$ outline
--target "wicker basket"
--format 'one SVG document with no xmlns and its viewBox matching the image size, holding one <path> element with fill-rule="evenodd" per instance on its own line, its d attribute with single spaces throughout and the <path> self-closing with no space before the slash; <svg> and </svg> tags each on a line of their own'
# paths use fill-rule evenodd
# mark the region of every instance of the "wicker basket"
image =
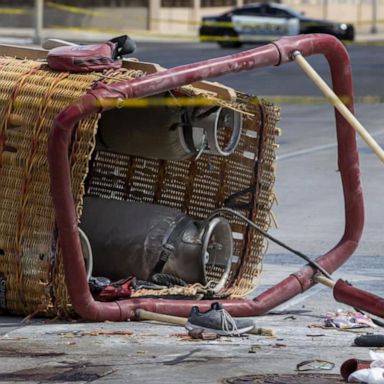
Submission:
<svg viewBox="0 0 384 384">
<path fill-rule="evenodd" d="M 113 70 L 105 73 L 75 74 L 51 71 L 44 62 L 3 57 L 0 61 L 0 112 L 1 116 L 0 139 L 0 309 L 17 314 L 37 313 L 51 316 L 70 310 L 70 302 L 65 285 L 62 261 L 49 189 L 50 178 L 47 161 L 47 141 L 54 119 L 62 110 L 84 94 L 97 80 L 112 84 L 116 81 L 145 75 L 142 70 L 132 69 Z M 240 141 L 235 153 L 228 157 L 209 157 L 204 155 L 198 160 L 169 161 L 140 158 L 94 149 L 99 115 L 94 115 L 79 123 L 70 152 L 73 193 L 80 221 L 83 195 L 89 194 L 107 198 L 160 204 L 178 209 L 196 218 L 206 218 L 214 209 L 224 206 L 228 199 L 236 203 L 240 211 L 266 230 L 270 227 L 271 207 L 275 198 L 273 188 L 275 177 L 274 169 L 276 124 L 279 118 L 279 108 L 250 96 L 236 93 L 232 100 L 225 100 L 218 95 L 193 85 L 177 89 L 178 94 L 210 98 L 216 104 L 244 112 L 244 125 Z M 264 238 L 238 220 L 228 217 L 231 223 L 235 242 L 233 263 L 229 280 L 222 294 L 235 299 L 245 296 L 256 287 L 262 268 L 262 259 L 267 246 Z M 219 271 L 211 270 L 209 275 L 213 280 Z"/>
</svg>

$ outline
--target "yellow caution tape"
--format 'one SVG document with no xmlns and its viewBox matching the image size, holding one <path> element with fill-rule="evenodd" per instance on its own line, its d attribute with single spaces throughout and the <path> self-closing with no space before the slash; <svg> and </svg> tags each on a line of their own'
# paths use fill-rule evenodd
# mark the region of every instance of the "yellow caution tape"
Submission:
<svg viewBox="0 0 384 384">
<path fill-rule="evenodd" d="M 138 37 L 147 37 L 177 39 L 185 41 L 187 40 L 193 42 L 235 42 L 242 43 L 239 37 L 233 36 L 203 36 L 183 35 L 179 33 L 170 34 L 161 33 L 153 31 L 143 30 L 122 29 L 104 28 L 75 27 L 71 27 L 59 25 L 50 25 L 45 28 L 50 29 L 72 31 L 97 33 L 114 35 L 123 34 L 131 34 Z M 363 41 L 359 42 L 353 41 L 342 41 L 346 45 L 382 46 L 384 45 L 384 41 Z M 279 37 L 275 36 L 252 36 L 252 43 L 270 42 L 274 41 Z"/>
<path fill-rule="evenodd" d="M 325 97 L 301 96 L 291 96 L 265 96 L 264 98 L 276 104 L 288 104 L 309 105 L 326 104 L 330 104 Z M 372 96 L 369 95 L 365 96 L 360 96 L 353 99 L 355 104 L 380 104 L 384 103 L 384 96 Z M 346 96 L 345 97 L 341 96 L 340 98 L 345 105 L 350 101 L 350 98 Z"/>
<path fill-rule="evenodd" d="M 75 6 L 69 6 L 56 3 L 50 1 L 46 1 L 45 4 L 46 6 L 63 11 L 70 12 L 68 13 L 82 14 L 96 16 L 105 16 L 105 13 Z"/>
<path fill-rule="evenodd" d="M 33 12 L 31 11 L 26 9 L 14 8 L 0 8 L 0 14 L 4 14 L 17 15 L 28 14 Z"/>
<path fill-rule="evenodd" d="M 231 22 L 226 22 L 208 21 L 204 21 L 199 24 L 202 26 L 216 27 L 223 28 L 230 28 L 234 27 L 234 24 Z M 256 24 L 261 24 L 259 23 L 253 23 Z"/>
<path fill-rule="evenodd" d="M 109 34 L 121 33 L 125 31 L 120 29 L 104 28 L 92 28 L 86 27 L 88 28 L 80 27 L 73 27 L 58 25 L 50 25 L 46 28 L 51 29 L 58 29 L 72 31 L 82 31 L 86 32 L 105 33 L 111 33 Z"/>
<path fill-rule="evenodd" d="M 173 107 L 179 107 L 212 106 L 217 105 L 217 101 L 202 97 L 165 97 L 161 98 L 151 97 L 149 98 L 113 99 L 102 99 L 99 103 L 99 107 L 120 108 L 135 108 L 158 107 L 164 106 Z M 263 98 L 275 104 L 285 104 L 308 105 L 329 104 L 325 97 L 297 96 L 264 96 Z M 353 101 L 357 104 L 380 104 L 384 103 L 384 96 L 363 96 L 361 97 L 356 97 Z M 349 101 L 349 97 L 339 97 L 345 103 Z"/>
<path fill-rule="evenodd" d="M 63 5 L 52 1 L 45 1 L 44 4 L 48 7 L 70 13 L 81 14 L 115 19 L 116 15 L 109 15 L 106 13 L 83 7 Z M 177 24 L 203 26 L 210 26 L 220 28 L 234 28 L 234 23 L 230 21 L 202 21 L 204 22 L 181 19 L 169 19 L 151 18 L 150 20 L 158 23 Z M 0 8 L 0 14 L 8 14 L 17 15 L 33 13 L 35 11 L 19 8 Z M 359 20 L 361 21 L 347 22 L 340 22 L 340 24 L 345 23 L 353 24 L 356 26 L 372 25 L 372 20 Z M 251 27 L 263 24 L 263 22 L 259 23 L 248 22 L 247 25 L 240 23 L 242 27 Z M 375 22 L 377 25 L 384 24 L 384 20 L 380 19 Z M 318 24 L 314 23 L 313 24 L 315 26 Z M 311 24 L 306 24 L 310 26 Z"/>
<path fill-rule="evenodd" d="M 233 22 L 229 21 L 211 21 L 207 20 L 202 22 L 182 19 L 170 19 L 150 18 L 151 21 L 159 23 L 180 24 L 184 24 L 202 26 L 212 26 L 222 28 L 230 28 L 234 26 Z M 110 17 L 116 18 L 116 16 L 109 15 L 103 12 L 88 9 L 83 7 L 63 5 L 52 1 L 45 1 L 45 5 L 53 8 L 71 13 L 84 14 L 96 16 Z M 351 21 L 339 22 L 340 25 L 344 23 L 348 24 L 361 25 L 371 25 L 373 21 L 369 20 L 362 21 Z M 250 27 L 256 25 L 264 24 L 263 22 L 259 23 L 255 22 L 255 23 L 250 22 L 246 25 Z M 306 26 L 317 26 L 319 23 L 314 22 L 312 23 L 307 23 Z M 384 20 L 377 20 L 375 24 L 384 24 Z M 149 20 L 146 17 L 145 20 Z M 242 26 L 246 26 L 244 25 L 241 23 Z"/>
<path fill-rule="evenodd" d="M 195 41 L 199 41 L 198 36 L 181 36 L 180 33 L 170 34 L 165 34 L 157 32 L 144 30 L 136 30 L 105 28 L 92 28 L 76 27 L 72 27 L 57 25 L 50 25 L 46 28 L 50 29 L 72 31 L 102 33 L 114 35 L 119 34 L 127 34 L 134 33 L 135 36 L 142 36 L 144 37 L 151 36 L 149 37 L 167 38 L 187 40 Z"/>
<path fill-rule="evenodd" d="M 120 108 L 135 108 L 158 107 L 162 106 L 175 107 L 180 107 L 203 106 L 212 106 L 217 105 L 217 101 L 206 98 L 200 97 L 171 97 L 157 98 L 153 97 L 151 98 L 142 98 L 120 99 L 110 99 L 106 98 L 99 101 L 99 107 Z"/>
<path fill-rule="evenodd" d="M 206 107 L 217 106 L 217 100 L 201 97 L 147 97 L 143 98 L 116 98 L 112 99 L 108 98 L 104 98 L 97 101 L 97 106 L 101 108 L 137 108 L 160 107 L 166 106 L 169 107 Z M 264 99 L 277 105 L 285 104 L 296 105 L 310 105 L 329 104 L 325 97 L 297 96 L 291 96 L 264 96 L 259 99 Z M 364 96 L 355 98 L 354 101 L 357 104 L 384 104 L 384 96 Z M 15 106 L 18 107 L 27 106 L 26 102 L 22 100 L 15 101 Z M 340 97 L 345 102 L 348 98 Z M 255 99 L 254 103 L 258 103 L 258 99 Z M 243 113 L 248 114 L 247 112 L 241 111 Z"/>
</svg>

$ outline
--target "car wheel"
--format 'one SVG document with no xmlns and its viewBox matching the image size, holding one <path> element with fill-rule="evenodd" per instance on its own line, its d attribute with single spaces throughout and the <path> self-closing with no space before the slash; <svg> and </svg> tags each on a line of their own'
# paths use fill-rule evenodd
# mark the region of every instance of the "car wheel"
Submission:
<svg viewBox="0 0 384 384">
<path fill-rule="evenodd" d="M 219 41 L 218 40 L 218 45 L 222 48 L 237 48 L 242 46 L 242 44 L 241 42 L 236 40 L 238 38 L 238 34 L 234 31 L 232 30 L 228 30 L 230 31 L 226 31 L 222 36 L 222 37 L 224 40 Z M 229 39 L 227 40 L 224 39 Z"/>
<path fill-rule="evenodd" d="M 242 46 L 242 43 L 238 42 L 225 41 L 221 41 L 217 44 L 222 48 L 238 48 Z"/>
</svg>

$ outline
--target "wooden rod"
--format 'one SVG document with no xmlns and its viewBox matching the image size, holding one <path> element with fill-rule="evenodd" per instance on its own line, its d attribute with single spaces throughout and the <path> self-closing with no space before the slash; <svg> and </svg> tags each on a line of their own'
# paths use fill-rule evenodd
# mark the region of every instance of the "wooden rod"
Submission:
<svg viewBox="0 0 384 384">
<path fill-rule="evenodd" d="M 327 84 L 319 75 L 302 55 L 298 50 L 293 55 L 295 61 L 312 81 L 315 83 L 328 100 L 340 113 L 373 151 L 380 160 L 384 162 L 384 151 L 374 139 L 339 98 Z"/>
<path fill-rule="evenodd" d="M 333 289 L 336 283 L 336 282 L 322 275 L 315 275 L 314 277 L 314 281 L 318 283 L 320 283 L 332 289 Z"/>
<path fill-rule="evenodd" d="M 184 326 L 187 322 L 187 318 L 179 317 L 152 312 L 141 309 L 137 309 L 135 313 L 138 320 L 156 321 L 171 324 Z"/>
</svg>

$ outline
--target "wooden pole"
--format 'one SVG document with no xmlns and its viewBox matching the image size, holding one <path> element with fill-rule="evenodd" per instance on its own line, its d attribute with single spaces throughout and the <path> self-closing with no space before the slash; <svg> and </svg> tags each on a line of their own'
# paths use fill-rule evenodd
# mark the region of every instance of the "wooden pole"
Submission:
<svg viewBox="0 0 384 384">
<path fill-rule="evenodd" d="M 314 281 L 318 283 L 320 283 L 332 289 L 333 289 L 336 283 L 336 282 L 322 275 L 315 275 L 314 277 Z"/>
<path fill-rule="evenodd" d="M 138 320 L 156 321 L 171 324 L 183 326 L 187 323 L 187 318 L 173 316 L 161 314 L 144 310 L 142 309 L 138 309 L 135 313 Z"/>
<path fill-rule="evenodd" d="M 319 75 L 301 54 L 298 50 L 293 55 L 295 61 L 312 81 L 315 83 L 325 96 L 329 102 L 329 103 L 333 105 L 355 130 L 366 143 L 370 147 L 380 160 L 384 162 L 384 151 L 345 105 L 340 99 Z"/>
</svg>

